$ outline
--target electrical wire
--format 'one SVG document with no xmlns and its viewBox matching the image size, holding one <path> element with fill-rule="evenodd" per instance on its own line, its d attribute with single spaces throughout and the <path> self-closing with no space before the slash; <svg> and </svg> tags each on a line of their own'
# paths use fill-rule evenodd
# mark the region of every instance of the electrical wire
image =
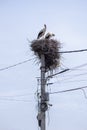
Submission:
<svg viewBox="0 0 87 130">
<path fill-rule="evenodd" d="M 57 75 L 64 73 L 68 71 L 74 71 L 80 68 L 87 66 L 87 63 L 83 64 L 81 64 L 81 65 L 70 68 L 67 68 L 59 72 L 49 76 L 48 75 L 46 79 L 51 78 Z"/>
<path fill-rule="evenodd" d="M 32 59 L 25 60 L 21 62 L 15 64 L 2 68 L 0 68 L 0 71 L 3 71 L 17 66 L 28 62 L 36 58 L 32 58 Z"/>
<path fill-rule="evenodd" d="M 4 101 L 2 100 L 6 101 L 10 101 L 21 102 L 27 102 L 25 103 L 33 102 L 31 100 L 27 100 L 17 99 L 10 98 L 12 99 L 6 98 L 0 98 L 0 100 Z"/>
<path fill-rule="evenodd" d="M 58 83 L 60 84 L 60 82 L 62 83 L 74 83 L 77 82 L 75 83 L 80 82 L 78 83 L 83 82 L 87 82 L 87 80 L 72 80 L 66 81 L 61 82 L 63 80 L 60 80 L 55 82 L 49 83 L 46 85 L 52 85 Z M 64 80 L 66 79 L 62 79 Z"/>
<path fill-rule="evenodd" d="M 33 93 L 29 93 L 25 94 L 16 95 L 6 96 L 0 96 L 0 100 L 10 101 L 14 101 L 25 102 L 31 102 L 29 101 L 33 102 L 31 100 L 21 99 L 15 99 L 18 98 L 28 96 L 33 95 Z"/>
<path fill-rule="evenodd" d="M 52 78 L 54 76 L 58 75 L 65 72 L 71 70 L 69 69 L 65 69 L 57 73 L 47 76 L 47 78 L 45 79 Z"/>
<path fill-rule="evenodd" d="M 56 53 L 74 53 L 79 52 L 83 52 L 87 51 L 87 49 L 80 49 L 82 50 L 77 50 L 65 51 L 60 51 Z"/>
<path fill-rule="evenodd" d="M 4 96 L 0 95 L 0 99 L 2 97 L 9 97 L 7 98 L 14 97 L 21 97 L 30 96 L 34 94 L 32 93 L 29 93 L 25 94 L 16 95 Z"/>
<path fill-rule="evenodd" d="M 83 86 L 85 87 L 81 87 L 69 89 L 60 91 L 57 91 L 49 93 L 50 94 L 54 94 L 63 93 L 67 92 L 80 90 L 86 88 L 87 88 L 87 86 Z"/>
<path fill-rule="evenodd" d="M 85 91 L 82 87 L 81 91 L 82 90 L 85 98 L 87 99 L 87 96 Z"/>
<path fill-rule="evenodd" d="M 67 77 L 61 80 L 62 81 L 70 80 L 77 77 L 78 77 L 87 75 L 87 73 L 80 73 L 80 74 L 68 75 L 64 76 Z"/>
</svg>

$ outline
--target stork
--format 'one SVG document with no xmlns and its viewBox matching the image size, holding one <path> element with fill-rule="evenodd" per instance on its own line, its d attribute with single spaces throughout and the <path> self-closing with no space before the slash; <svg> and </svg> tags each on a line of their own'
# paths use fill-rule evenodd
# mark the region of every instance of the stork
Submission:
<svg viewBox="0 0 87 130">
<path fill-rule="evenodd" d="M 48 32 L 45 37 L 45 39 L 49 39 L 54 36 L 56 35 L 52 33 L 50 33 Z"/>
<path fill-rule="evenodd" d="M 42 29 L 41 30 L 38 34 L 37 39 L 40 39 L 43 35 L 44 37 L 44 35 L 46 31 L 46 27 L 47 29 L 46 24 L 44 24 L 44 28 Z"/>
</svg>

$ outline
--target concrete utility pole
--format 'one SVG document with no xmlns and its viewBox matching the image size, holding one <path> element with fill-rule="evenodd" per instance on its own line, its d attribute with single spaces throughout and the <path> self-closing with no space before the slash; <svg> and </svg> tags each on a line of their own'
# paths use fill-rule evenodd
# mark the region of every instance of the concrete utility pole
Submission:
<svg viewBox="0 0 87 130">
<path fill-rule="evenodd" d="M 45 90 L 46 79 L 45 78 L 45 56 L 43 55 L 41 55 L 41 95 L 40 100 L 41 98 L 39 106 L 40 108 L 39 107 L 40 111 L 41 112 L 39 112 L 37 117 L 39 126 L 41 129 L 42 130 L 46 130 L 46 114 L 45 113 L 48 108 L 48 106 L 47 102 L 49 99 L 49 95 Z"/>
<path fill-rule="evenodd" d="M 41 121 L 41 130 L 45 130 L 45 106 L 46 108 L 45 103 L 45 56 L 43 55 L 41 55 L 41 102 L 40 106 L 42 118 Z"/>
<path fill-rule="evenodd" d="M 45 130 L 45 111 L 44 108 L 45 110 L 44 106 L 45 108 L 44 104 L 45 106 L 44 102 L 45 104 L 45 98 L 44 100 L 45 96 L 45 56 L 43 55 L 41 55 L 41 105 L 40 103 L 41 115 L 42 115 L 41 118 L 41 130 Z"/>
</svg>

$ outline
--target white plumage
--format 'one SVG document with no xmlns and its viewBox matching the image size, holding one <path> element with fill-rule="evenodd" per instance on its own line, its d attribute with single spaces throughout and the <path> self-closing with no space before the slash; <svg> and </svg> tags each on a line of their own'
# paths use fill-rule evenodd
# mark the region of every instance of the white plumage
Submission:
<svg viewBox="0 0 87 130">
<path fill-rule="evenodd" d="M 37 39 L 40 39 L 43 35 L 44 37 L 44 35 L 46 31 L 46 24 L 44 24 L 44 28 L 42 29 L 41 30 L 38 34 Z"/>
<path fill-rule="evenodd" d="M 49 33 L 49 32 L 45 35 L 45 39 L 49 39 L 54 36 L 56 35 L 52 33 Z"/>
</svg>

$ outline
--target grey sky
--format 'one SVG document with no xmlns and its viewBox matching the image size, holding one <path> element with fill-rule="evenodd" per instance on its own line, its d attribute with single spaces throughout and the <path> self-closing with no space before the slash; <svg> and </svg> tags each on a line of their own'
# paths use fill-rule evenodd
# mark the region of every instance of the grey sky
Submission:
<svg viewBox="0 0 87 130">
<path fill-rule="evenodd" d="M 38 31 L 42 28 L 44 24 L 47 24 L 47 30 L 52 32 L 56 34 L 56 39 L 62 42 L 62 46 L 61 50 L 67 50 L 82 49 L 87 48 L 87 1 L 85 0 L 46 0 L 42 1 L 38 0 L 39 1 L 31 0 L 0 0 L 0 68 L 7 67 L 7 66 L 15 64 L 24 60 L 30 59 L 34 57 L 32 52 L 30 50 L 27 39 L 27 37 L 30 41 L 36 38 Z M 37 113 L 37 103 L 36 98 L 34 94 L 37 88 L 37 82 L 36 77 L 40 75 L 39 69 L 38 65 L 34 63 L 34 59 L 32 61 L 4 71 L 0 71 L 0 130 L 26 130 L 31 129 L 33 130 L 38 128 L 36 117 Z M 59 94 L 55 94 L 50 96 L 50 101 L 53 105 L 49 111 L 49 116 L 47 115 L 47 130 L 59 129 L 60 130 L 87 130 L 87 102 L 82 91 L 75 91 L 77 92 L 72 92 Z M 86 74 L 87 67 L 85 66 L 79 70 L 71 71 L 65 73 L 55 77 L 49 82 L 57 82 L 51 86 L 51 92 L 55 91 L 84 86 L 87 86 L 87 74 Z M 62 54 L 61 63 L 61 67 L 67 67 L 71 68 L 83 64 L 87 62 L 87 54 L 85 51 L 84 53 L 66 54 Z M 85 75 L 79 76 L 75 77 L 76 74 L 80 74 L 82 73 Z M 29 102 L 26 101 L 29 100 Z M 50 121 L 49 119 L 50 115 Z"/>
</svg>

